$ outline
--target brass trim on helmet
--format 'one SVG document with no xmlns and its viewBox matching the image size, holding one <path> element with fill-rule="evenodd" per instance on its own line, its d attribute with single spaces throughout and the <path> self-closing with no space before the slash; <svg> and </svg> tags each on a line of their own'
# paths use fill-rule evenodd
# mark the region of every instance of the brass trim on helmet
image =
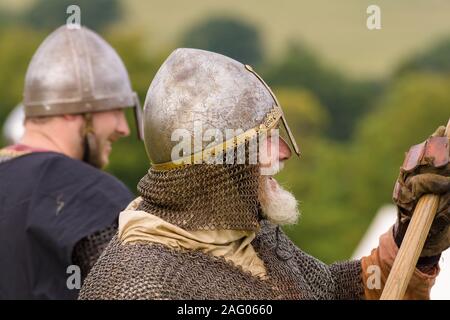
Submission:
<svg viewBox="0 0 450 320">
<path fill-rule="evenodd" d="M 153 163 L 152 168 L 159 171 L 176 169 L 187 165 L 206 162 L 218 154 L 227 150 L 231 150 L 262 133 L 266 133 L 270 130 L 276 127 L 280 119 L 281 119 L 291 144 L 296 154 L 300 157 L 300 151 L 293 135 L 289 127 L 279 102 L 270 88 L 260 76 L 249 65 L 245 65 L 246 70 L 250 71 L 266 88 L 268 90 L 274 101 L 273 108 L 268 112 L 260 125 L 247 131 L 224 142 L 214 146 L 177 160 L 163 163 Z"/>
<path fill-rule="evenodd" d="M 292 133 L 288 125 L 286 118 L 283 113 L 282 110 L 280 103 L 271 89 L 267 84 L 253 69 L 250 65 L 245 65 L 245 68 L 257 77 L 260 81 L 266 88 L 269 92 L 282 113 L 281 117 L 283 124 L 284 127 L 288 135 L 291 144 L 297 156 L 300 156 L 300 151 L 296 142 L 295 138 Z"/>
<path fill-rule="evenodd" d="M 258 136 L 258 134 L 264 134 L 276 127 L 282 115 L 282 111 L 278 105 L 274 105 L 272 109 L 266 114 L 261 124 L 256 127 L 250 129 L 241 134 L 234 137 L 222 143 L 177 160 L 158 164 L 154 163 L 152 164 L 152 168 L 159 171 L 176 169 L 187 165 L 206 162 L 222 152 L 233 149 L 250 140 Z"/>
</svg>

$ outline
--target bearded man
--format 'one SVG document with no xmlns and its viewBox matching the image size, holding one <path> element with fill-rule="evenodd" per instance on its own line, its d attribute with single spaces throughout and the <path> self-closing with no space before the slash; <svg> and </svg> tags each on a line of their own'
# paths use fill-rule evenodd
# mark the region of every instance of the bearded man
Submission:
<svg viewBox="0 0 450 320">
<path fill-rule="evenodd" d="M 149 88 L 144 109 L 144 124 L 145 144 L 152 166 L 138 184 L 139 197 L 120 214 L 118 233 L 89 273 L 80 293 L 80 299 L 346 299 L 377 298 L 381 290 L 366 285 L 370 275 L 369 265 L 380 266 L 382 285 L 391 266 L 397 250 L 396 241 L 400 241 L 419 192 L 445 193 L 448 200 L 448 176 L 438 175 L 443 171 L 435 169 L 433 174 L 415 171 L 416 167 L 402 170 L 397 194 L 402 213 L 396 228 L 387 232 L 381 239 L 379 247 L 360 261 L 349 261 L 327 265 L 298 249 L 281 230 L 280 225 L 296 222 L 298 214 L 297 201 L 267 173 L 274 174 L 291 155 L 290 146 L 273 132 L 277 128 L 284 128 L 294 152 L 300 153 L 274 94 L 252 68 L 222 55 L 197 49 L 176 49 L 160 68 Z M 426 247 L 426 258 L 420 261 L 407 292 L 408 298 L 427 298 L 438 269 L 437 264 L 439 253 L 448 246 L 448 221 L 438 220 L 438 227 Z M 255 148 L 251 147 L 257 136 L 263 136 L 256 148 L 259 153 L 257 162 L 251 161 Z M 448 216 L 448 201 L 441 206 L 439 217 Z M 222 140 L 229 128 L 236 134 Z M 179 148 L 184 138 L 193 138 Z"/>
<path fill-rule="evenodd" d="M 133 198 L 131 192 L 118 179 L 100 170 L 108 163 L 113 141 L 130 134 L 123 108 L 131 107 L 139 111 L 137 95 L 132 91 L 127 71 L 115 50 L 98 35 L 87 28 L 71 28 L 62 26 L 47 37 L 32 58 L 26 74 L 24 92 L 25 132 L 20 142 L 0 150 L 0 271 L 0 299 L 73 299 L 77 298 L 82 281 L 100 254 L 117 230 L 118 215 Z"/>
</svg>

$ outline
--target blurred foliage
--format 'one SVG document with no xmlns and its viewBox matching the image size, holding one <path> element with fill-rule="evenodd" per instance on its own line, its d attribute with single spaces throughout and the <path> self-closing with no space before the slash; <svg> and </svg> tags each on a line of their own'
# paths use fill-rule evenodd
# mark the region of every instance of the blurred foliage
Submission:
<svg viewBox="0 0 450 320">
<path fill-rule="evenodd" d="M 304 88 L 312 91 L 319 99 L 324 106 L 329 112 L 331 120 L 326 130 L 327 136 L 333 139 L 340 140 L 346 140 L 350 138 L 355 124 L 359 118 L 370 110 L 374 98 L 381 92 L 382 86 L 380 82 L 376 81 L 358 81 L 349 79 L 336 71 L 322 64 L 316 54 L 304 46 L 298 44 L 290 46 L 283 58 L 268 66 L 263 73 L 265 79 L 272 86 L 296 88 Z"/>
<path fill-rule="evenodd" d="M 252 25 L 235 18 L 227 17 L 213 17 L 194 26 L 184 34 L 181 40 L 181 47 L 196 48 L 212 51 L 223 54 L 246 64 L 257 66 L 262 62 L 264 50 L 260 34 L 257 28 Z"/>
<path fill-rule="evenodd" d="M 289 160 L 285 169 L 279 175 L 280 181 L 297 195 L 303 213 L 299 224 L 285 229 L 299 246 L 325 261 L 330 262 L 350 256 L 374 215 L 382 204 L 391 202 L 392 189 L 404 156 L 409 147 L 426 139 L 440 125 L 445 125 L 450 116 L 450 75 L 443 76 L 417 73 L 397 80 L 393 83 L 371 113 L 360 119 L 352 143 L 340 144 L 316 135 L 309 136 L 304 133 L 295 132 L 302 151 L 302 158 Z M 288 120 L 296 126 L 287 109 Z"/>
<path fill-rule="evenodd" d="M 276 95 L 282 107 L 287 119 L 289 125 L 294 135 L 303 139 L 310 136 L 316 136 L 321 134 L 328 124 L 330 120 L 328 112 L 320 103 L 316 96 L 309 91 L 300 89 L 279 88 L 281 89 L 276 89 Z"/>
<path fill-rule="evenodd" d="M 51 30 L 65 24 L 70 14 L 66 13 L 67 8 L 71 5 L 78 5 L 81 10 L 81 24 L 95 30 L 99 30 L 117 21 L 120 17 L 120 4 L 118 0 L 38 0 L 25 11 L 22 19 L 24 23 L 36 28 Z"/>
<path fill-rule="evenodd" d="M 285 229 L 301 248 L 327 262 L 345 259 L 350 256 L 378 208 L 391 199 L 392 188 L 405 152 L 412 145 L 423 141 L 440 124 L 445 124 L 450 115 L 450 77 L 448 40 L 412 57 L 398 69 L 392 78 L 384 80 L 361 80 L 351 79 L 323 64 L 315 53 L 300 45 L 288 47 L 285 55 L 269 63 L 262 62 L 262 47 L 258 30 L 244 23 L 215 19 L 189 30 L 185 36 L 204 33 L 197 41 L 205 41 L 204 45 L 190 45 L 224 53 L 242 61 L 261 65 L 258 69 L 277 95 L 302 152 L 300 159 L 292 158 L 278 177 L 279 181 L 299 198 L 302 215 L 299 224 Z M 4 122 L 6 114 L 22 100 L 23 81 L 28 63 L 39 44 L 47 34 L 27 25 L 13 25 L 13 18 L 0 22 L 0 123 Z M 169 53 L 164 47 L 158 52 L 147 52 L 141 30 L 130 30 L 111 25 L 101 33 L 119 53 L 128 69 L 133 87 L 143 103 L 149 85 L 159 67 Z M 131 110 L 127 114 L 133 132 L 132 136 L 115 142 L 108 170 L 122 180 L 136 193 L 136 184 L 150 166 L 143 143 L 136 139 L 134 120 Z M 212 40 L 221 35 L 221 22 L 228 28 L 223 37 L 228 43 L 223 50 L 233 47 L 234 54 L 208 45 L 222 45 Z M 243 25 L 247 30 L 244 35 L 255 40 L 250 47 L 242 47 L 249 42 L 239 36 Z M 250 56 L 239 56 L 239 50 Z M 82 12 L 82 24 L 86 22 Z"/>
<path fill-rule="evenodd" d="M 444 75 L 438 75 L 415 73 L 401 78 L 393 83 L 373 113 L 362 120 L 357 130 L 353 145 L 353 168 L 357 174 L 352 176 L 355 186 L 352 190 L 353 208 L 369 216 L 383 203 L 391 201 L 392 189 L 400 167 L 403 161 L 404 155 L 412 145 L 420 143 L 435 131 L 439 125 L 446 125 L 450 115 L 450 74 Z"/>
<path fill-rule="evenodd" d="M 414 71 L 448 74 L 450 73 L 450 37 L 449 37 L 440 41 L 436 44 L 422 53 L 415 55 L 402 64 L 398 69 L 397 74 L 402 75 L 409 72 Z"/>
<path fill-rule="evenodd" d="M 45 36 L 45 34 L 31 30 L 28 28 L 9 27 L 5 28 L 0 28 L 0 115 L 0 122 L 2 124 L 8 113 L 22 100 L 23 83 L 28 64 L 39 45 Z"/>
<path fill-rule="evenodd" d="M 369 221 L 368 217 L 362 217 L 351 210 L 350 190 L 353 186 L 348 182 L 348 178 L 352 172 L 346 147 L 333 141 L 317 137 L 310 137 L 300 141 L 302 153 L 300 159 L 293 158 L 287 162 L 285 169 L 277 177 L 283 186 L 294 193 L 299 201 L 301 214 L 298 225 L 288 227 L 284 229 L 297 245 L 307 252 L 328 263 L 349 257 L 361 238 Z"/>
<path fill-rule="evenodd" d="M 8 26 L 9 25 L 13 24 L 13 23 L 18 21 L 18 18 L 16 14 L 14 14 L 11 12 L 0 9 L 0 28 L 3 28 Z"/>
</svg>

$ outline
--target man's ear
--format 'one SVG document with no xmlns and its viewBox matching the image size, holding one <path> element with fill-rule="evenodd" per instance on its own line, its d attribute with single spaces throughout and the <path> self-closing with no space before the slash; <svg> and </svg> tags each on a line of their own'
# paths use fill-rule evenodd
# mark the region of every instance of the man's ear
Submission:
<svg viewBox="0 0 450 320">
<path fill-rule="evenodd" d="M 77 114 L 68 114 L 64 115 L 59 116 L 67 126 L 79 128 L 81 130 L 85 125 L 85 121 L 83 117 L 83 115 Z"/>
</svg>

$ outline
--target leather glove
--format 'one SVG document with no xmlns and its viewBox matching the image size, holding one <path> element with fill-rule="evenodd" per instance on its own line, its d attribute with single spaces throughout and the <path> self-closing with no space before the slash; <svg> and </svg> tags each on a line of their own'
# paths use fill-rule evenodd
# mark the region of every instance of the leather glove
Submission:
<svg viewBox="0 0 450 320">
<path fill-rule="evenodd" d="M 410 220 L 419 199 L 424 194 L 435 194 L 440 196 L 438 208 L 436 215 L 425 243 L 424 248 L 421 254 L 421 259 L 425 257 L 437 258 L 434 263 L 438 262 L 441 252 L 450 247 L 450 185 L 449 140 L 444 134 L 446 128 L 442 126 L 438 128 L 434 134 L 423 143 L 411 147 L 406 156 L 394 188 L 393 199 L 398 209 L 398 218 L 394 228 L 394 239 L 399 246 L 405 234 Z"/>
</svg>

